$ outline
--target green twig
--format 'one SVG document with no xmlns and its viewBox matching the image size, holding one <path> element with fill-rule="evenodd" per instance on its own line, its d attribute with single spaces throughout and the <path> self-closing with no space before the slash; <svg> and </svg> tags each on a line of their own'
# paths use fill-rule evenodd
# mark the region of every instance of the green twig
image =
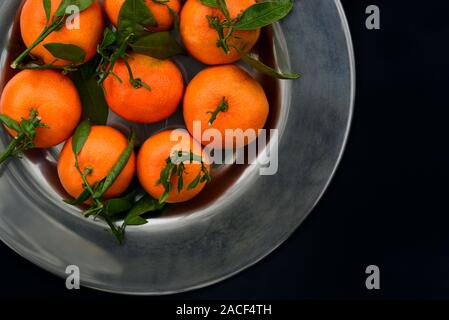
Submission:
<svg viewBox="0 0 449 320">
<path fill-rule="evenodd" d="M 65 16 L 63 16 L 52 22 L 49 26 L 47 26 L 35 41 L 24 51 L 12 62 L 11 67 L 11 68 L 16 69 L 18 68 L 23 59 L 24 59 L 30 54 L 32 50 L 42 42 L 53 32 L 57 30 L 61 27 L 64 22 L 65 18 Z"/>
<path fill-rule="evenodd" d="M 227 112 L 229 108 L 229 105 L 225 97 L 222 97 L 222 99 L 218 105 L 215 111 L 211 112 L 207 112 L 207 114 L 211 114 L 211 117 L 208 123 L 210 127 L 213 124 L 217 117 L 220 112 Z"/>
<path fill-rule="evenodd" d="M 8 146 L 6 150 L 1 154 L 0 159 L 0 165 L 10 157 L 12 157 L 16 148 L 25 137 L 25 135 L 24 134 L 20 134 L 20 135 L 14 138 Z"/>
<path fill-rule="evenodd" d="M 132 70 L 126 57 L 122 57 L 123 61 L 128 71 L 130 79 L 130 82 L 135 89 L 139 89 L 139 88 L 143 87 L 150 91 L 151 91 L 151 87 L 139 78 L 134 78 L 134 76 Z"/>
<path fill-rule="evenodd" d="M 0 156 L 0 164 L 10 157 L 14 157 L 19 156 L 24 152 L 35 147 L 34 143 L 34 139 L 36 135 L 36 128 L 48 128 L 45 124 L 41 123 L 41 119 L 38 115 L 37 110 L 31 108 L 30 114 L 28 119 L 22 119 L 20 123 L 19 123 L 3 114 L 1 120 L 7 127 L 15 131 L 16 131 L 17 135 L 10 143 L 4 152 Z"/>
<path fill-rule="evenodd" d="M 166 165 L 161 171 L 159 180 L 155 184 L 164 186 L 164 192 L 159 199 L 159 204 L 165 203 L 169 195 L 173 188 L 172 178 L 176 175 L 178 176 L 178 184 L 177 188 L 178 194 L 182 190 L 184 186 L 183 177 L 185 170 L 184 162 L 192 163 L 195 161 L 200 162 L 202 166 L 201 170 L 196 178 L 187 186 L 187 190 L 191 190 L 197 187 L 200 182 L 203 183 L 211 180 L 208 170 L 203 161 L 201 156 L 196 155 L 191 151 L 189 152 L 175 151 L 172 156 L 168 157 L 166 160 Z"/>
</svg>

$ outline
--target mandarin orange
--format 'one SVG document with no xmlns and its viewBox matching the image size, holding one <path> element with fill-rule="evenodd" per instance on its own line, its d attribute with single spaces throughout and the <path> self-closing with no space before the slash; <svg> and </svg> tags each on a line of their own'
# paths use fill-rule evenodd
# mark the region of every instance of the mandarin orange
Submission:
<svg viewBox="0 0 449 320">
<path fill-rule="evenodd" d="M 70 137 L 80 120 L 82 109 L 80 98 L 76 88 L 72 81 L 67 77 L 53 70 L 24 70 L 15 75 L 7 84 L 3 91 L 0 102 L 0 113 L 20 122 L 22 118 L 27 119 L 32 109 L 36 110 L 38 115 L 42 120 L 42 124 L 48 125 L 48 128 L 37 128 L 34 143 L 37 148 L 47 148 L 57 145 Z M 8 129 L 9 133 L 14 136 L 17 135 L 13 130 Z"/>
<path fill-rule="evenodd" d="M 86 142 L 78 156 L 80 170 L 83 172 L 88 172 L 87 177 L 89 184 L 94 184 L 99 182 L 106 177 L 118 160 L 128 144 L 128 139 L 120 132 L 112 127 L 104 126 L 92 126 L 91 130 Z M 58 163 L 58 173 L 61 183 L 68 194 L 75 198 L 81 195 L 84 190 L 84 185 L 80 174 L 75 166 L 75 156 L 72 149 L 72 138 L 70 138 L 62 149 Z M 136 159 L 134 151 L 126 165 L 115 181 L 105 194 L 104 198 L 112 198 L 120 196 L 128 187 L 133 179 L 135 174 L 135 163 Z"/>
</svg>

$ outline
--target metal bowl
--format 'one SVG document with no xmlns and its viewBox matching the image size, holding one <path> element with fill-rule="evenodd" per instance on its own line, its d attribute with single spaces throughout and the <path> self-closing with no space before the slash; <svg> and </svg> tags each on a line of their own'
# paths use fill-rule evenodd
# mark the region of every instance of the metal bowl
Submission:
<svg viewBox="0 0 449 320">
<path fill-rule="evenodd" d="M 215 181 L 197 198 L 186 204 L 170 207 L 161 216 L 151 217 L 146 226 L 128 228 L 126 245 L 119 246 L 111 236 L 104 231 L 105 226 L 101 221 L 87 220 L 81 217 L 79 209 L 70 207 L 62 202 L 65 195 L 58 181 L 55 166 L 60 148 L 30 152 L 21 161 L 15 160 L 0 168 L 0 239 L 28 260 L 53 273 L 64 277 L 67 265 L 77 265 L 81 272 L 81 283 L 88 287 L 106 291 L 130 294 L 167 294 L 189 290 L 212 284 L 229 277 L 254 264 L 279 246 L 301 223 L 317 203 L 330 181 L 342 154 L 347 137 L 352 114 L 354 94 L 354 62 L 349 30 L 339 1 L 319 0 L 301 0 L 295 2 L 293 12 L 279 24 L 265 31 L 265 42 L 259 49 L 260 56 L 273 61 L 283 71 L 300 71 L 304 76 L 298 81 L 277 81 L 255 74 L 264 86 L 270 99 L 271 111 L 267 128 L 278 129 L 279 140 L 270 139 L 270 148 L 278 146 L 279 166 L 277 174 L 270 176 L 259 175 L 260 165 L 226 165 L 214 168 Z M 0 0 L 1 87 L 12 76 L 8 63 L 22 46 L 17 20 L 20 1 Z M 149 126 L 136 126 L 141 141 L 156 131 L 166 127 L 182 125 L 182 115 L 178 113 L 165 122 Z M 187 82 L 203 66 L 189 58 L 181 58 L 176 61 L 182 68 Z M 1 129 L 0 150 L 4 148 L 10 138 Z M 112 114 L 109 120 L 111 125 L 121 126 L 125 123 Z"/>
</svg>

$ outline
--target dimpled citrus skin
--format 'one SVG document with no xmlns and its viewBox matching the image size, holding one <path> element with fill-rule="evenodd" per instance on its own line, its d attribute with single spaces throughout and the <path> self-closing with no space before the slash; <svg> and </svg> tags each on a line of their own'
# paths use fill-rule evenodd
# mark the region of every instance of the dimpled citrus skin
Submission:
<svg viewBox="0 0 449 320">
<path fill-rule="evenodd" d="M 184 97 L 183 113 L 186 126 L 190 133 L 195 136 L 194 129 L 194 121 L 198 121 L 201 125 L 201 131 L 202 137 L 205 130 L 212 128 L 218 130 L 221 134 L 222 140 L 213 142 L 214 148 L 223 148 L 242 147 L 242 145 L 235 145 L 235 141 L 225 141 L 225 129 L 241 129 L 245 131 L 249 129 L 254 130 L 256 137 L 258 134 L 258 130 L 264 128 L 269 112 L 269 104 L 264 91 L 260 84 L 246 72 L 235 65 L 214 66 L 205 69 L 195 76 L 189 84 Z M 208 112 L 214 112 L 224 96 L 229 106 L 227 111 L 218 113 L 216 120 L 210 126 L 209 124 L 212 115 Z M 202 143 L 207 146 L 211 141 L 203 139 Z M 247 144 L 253 140 L 247 138 L 244 143 Z"/>
<path fill-rule="evenodd" d="M 151 27 L 150 30 L 155 32 L 171 30 L 174 22 L 174 18 L 172 14 L 166 6 L 168 6 L 178 14 L 181 9 L 181 0 L 169 0 L 166 5 L 154 2 L 153 0 L 145 0 L 146 5 L 150 10 L 157 22 L 157 27 Z M 107 15 L 109 19 L 114 26 L 118 26 L 118 19 L 120 11 L 125 1 L 126 0 L 104 0 L 104 7 Z"/>
<path fill-rule="evenodd" d="M 53 70 L 24 70 L 15 75 L 7 84 L 3 91 L 0 102 L 0 113 L 20 122 L 22 118 L 29 118 L 31 109 L 35 109 L 42 120 L 49 128 L 37 128 L 34 143 L 38 148 L 47 148 L 57 145 L 70 137 L 79 122 L 81 116 L 82 108 L 79 96 L 75 86 L 69 78 Z M 7 129 L 11 135 L 15 136 L 17 132 Z"/>
<path fill-rule="evenodd" d="M 59 66 L 71 64 L 71 61 L 59 60 L 54 62 L 56 58 L 44 47 L 44 44 L 51 43 L 56 43 L 73 44 L 83 49 L 86 53 L 85 62 L 91 59 L 96 53 L 97 46 L 101 40 L 104 27 L 104 22 L 101 7 L 97 0 L 90 7 L 80 13 L 79 18 L 79 29 L 68 29 L 64 23 L 61 29 L 52 33 L 40 44 L 31 51 L 32 55 L 41 59 L 47 64 L 53 63 Z M 28 48 L 36 40 L 44 29 L 46 24 L 46 16 L 42 0 L 27 0 L 24 5 L 21 13 L 20 20 L 21 32 L 24 43 Z M 51 16 L 53 16 L 60 4 L 62 0 L 51 0 Z"/>
<path fill-rule="evenodd" d="M 104 85 L 106 95 L 106 99 L 111 109 L 120 116 L 129 121 L 141 123 L 151 123 L 160 121 L 165 119 L 172 115 L 176 110 L 180 103 L 184 92 L 184 83 L 182 75 L 178 67 L 170 60 L 160 60 L 147 56 L 133 53 L 128 59 L 134 78 L 140 79 L 151 87 L 151 91 L 144 87 L 137 89 L 130 83 L 128 69 L 123 61 L 119 60 L 114 67 L 113 71 L 122 81 L 111 75 L 105 80 Z"/>
<path fill-rule="evenodd" d="M 214 65 L 232 63 L 238 61 L 240 57 L 239 53 L 234 48 L 230 48 L 230 53 L 226 54 L 222 48 L 218 48 L 216 44 L 219 38 L 216 30 L 211 28 L 206 16 L 217 16 L 223 19 L 223 14 L 217 9 L 211 8 L 201 4 L 199 0 L 188 0 L 184 5 L 180 17 L 180 33 L 183 44 L 192 56 L 205 64 Z M 234 39 L 231 38 L 228 43 L 234 45 L 245 52 L 249 52 L 256 43 L 260 35 L 260 29 L 247 31 L 234 31 Z M 255 0 L 228 0 L 226 1 L 231 17 L 234 18 L 256 2 Z"/>
<path fill-rule="evenodd" d="M 173 131 L 167 130 L 156 134 L 148 139 L 141 148 L 137 160 L 137 172 L 139 180 L 144 189 L 153 197 L 157 199 L 161 197 L 165 190 L 161 184 L 157 184 L 162 170 L 166 165 L 166 160 L 175 151 L 192 152 L 196 155 L 202 155 L 203 159 L 207 159 L 201 149 L 201 145 L 192 139 L 188 132 L 184 130 L 176 130 L 182 138 L 179 140 L 171 141 L 171 135 Z M 178 183 L 178 178 L 176 174 L 172 179 L 173 188 L 167 200 L 168 203 L 176 203 L 188 201 L 199 194 L 207 183 L 199 183 L 197 187 L 191 190 L 187 190 L 187 186 L 196 178 L 201 169 L 201 164 L 198 162 L 189 163 L 185 162 L 185 173 L 183 176 L 184 187 L 179 193 L 177 189 Z M 206 160 L 206 166 L 209 171 L 208 161 Z"/>
<path fill-rule="evenodd" d="M 90 185 L 100 181 L 105 178 L 119 159 L 128 144 L 128 139 L 120 132 L 112 127 L 104 126 L 93 126 L 87 140 L 78 157 L 80 168 L 83 172 L 88 168 L 92 169 L 91 173 L 87 175 L 87 179 Z M 84 190 L 82 178 L 75 166 L 75 157 L 72 148 L 72 137 L 66 143 L 60 155 L 57 168 L 60 180 L 64 188 L 73 198 L 77 198 Z M 135 174 L 135 166 L 136 158 L 133 152 L 128 162 L 113 184 L 104 195 L 104 198 L 112 198 L 120 196 L 129 186 Z"/>
</svg>

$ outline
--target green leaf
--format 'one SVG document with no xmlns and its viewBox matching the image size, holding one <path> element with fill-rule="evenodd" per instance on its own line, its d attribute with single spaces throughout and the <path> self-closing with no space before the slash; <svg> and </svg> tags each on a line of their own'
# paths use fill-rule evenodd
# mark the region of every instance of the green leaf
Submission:
<svg viewBox="0 0 449 320">
<path fill-rule="evenodd" d="M 139 225 L 143 225 L 148 223 L 149 222 L 145 219 L 139 216 L 133 216 L 135 217 L 131 217 L 127 220 L 126 225 L 135 225 L 133 226 Z"/>
<path fill-rule="evenodd" d="M 165 203 L 169 196 L 170 191 L 167 190 L 166 189 L 160 198 L 158 202 L 160 205 L 165 204 Z"/>
<path fill-rule="evenodd" d="M 148 195 L 146 195 L 138 201 L 134 205 L 125 218 L 124 223 L 127 225 L 135 225 L 135 222 L 143 222 L 136 217 L 141 219 L 147 221 L 139 216 L 141 216 L 149 212 L 158 211 L 163 209 L 164 205 L 159 204 L 157 200 Z"/>
<path fill-rule="evenodd" d="M 51 0 L 43 0 L 43 4 L 46 16 L 46 22 L 48 23 L 50 21 L 51 13 Z"/>
<path fill-rule="evenodd" d="M 169 32 L 159 32 L 155 33 L 152 33 L 140 38 L 136 41 L 130 45 L 135 52 L 143 54 L 159 59 L 167 59 L 176 55 L 185 53 L 183 48 L 181 46 Z"/>
<path fill-rule="evenodd" d="M 227 20 L 230 21 L 232 20 L 230 16 L 230 14 L 225 0 L 216 0 L 218 7 L 224 15 Z"/>
<path fill-rule="evenodd" d="M 158 26 L 156 20 L 151 12 L 143 0 L 126 0 L 121 9 L 119 14 L 118 23 L 118 31 L 120 40 L 125 39 L 128 35 L 133 34 L 138 37 L 145 35 L 149 30 L 146 28 Z"/>
<path fill-rule="evenodd" d="M 117 198 L 108 200 L 105 205 L 105 211 L 107 215 L 113 215 L 124 212 L 132 208 L 132 203 L 127 196 L 122 198 Z"/>
<path fill-rule="evenodd" d="M 80 64 L 84 62 L 86 56 L 86 52 L 81 48 L 77 46 L 72 44 L 54 43 L 48 43 L 43 46 L 55 57 L 61 59 L 70 61 L 76 64 Z"/>
<path fill-rule="evenodd" d="M 96 0 L 62 0 L 62 1 L 60 5 L 56 11 L 55 16 L 58 17 L 66 15 L 67 6 L 68 7 L 74 5 L 78 7 L 81 13 L 81 11 L 83 11 L 91 6 L 95 1 Z"/>
<path fill-rule="evenodd" d="M 64 200 L 64 202 L 70 205 L 78 205 L 83 203 L 89 199 L 91 195 L 88 189 L 85 189 L 80 195 L 78 198 L 71 200 Z"/>
<path fill-rule="evenodd" d="M 182 191 L 184 184 L 182 172 L 180 176 L 179 174 L 178 181 L 178 193 L 180 193 Z"/>
<path fill-rule="evenodd" d="M 249 54 L 244 53 L 239 50 L 242 60 L 249 64 L 251 66 L 258 71 L 262 73 L 275 78 L 282 79 L 292 80 L 300 78 L 300 75 L 295 73 L 292 74 L 288 73 L 280 73 L 275 70 L 272 68 L 266 65 Z"/>
<path fill-rule="evenodd" d="M 136 140 L 136 136 L 134 130 L 131 131 L 129 138 L 129 142 L 127 146 L 119 158 L 117 162 L 106 177 L 103 183 L 97 189 L 94 194 L 94 199 L 101 199 L 104 194 L 112 185 L 120 174 L 127 164 L 132 154 L 135 144 Z"/>
<path fill-rule="evenodd" d="M 93 124 L 101 125 L 105 125 L 107 121 L 109 112 L 109 108 L 106 101 L 102 87 L 98 83 L 96 75 L 96 68 L 98 64 L 98 60 L 95 58 L 86 64 L 82 65 L 77 72 L 72 73 L 72 77 L 80 95 L 83 109 L 84 112 Z"/>
<path fill-rule="evenodd" d="M 201 4 L 202 4 L 209 7 L 218 9 L 219 7 L 218 2 L 217 4 L 217 0 L 200 0 Z"/>
<path fill-rule="evenodd" d="M 292 10 L 293 6 L 293 0 L 280 0 L 278 1 L 270 1 L 257 3 L 251 6 L 243 12 L 238 21 L 234 24 L 234 28 L 238 30 L 254 30 L 271 24 L 282 19 Z"/>
<path fill-rule="evenodd" d="M 106 215 L 111 216 L 128 211 L 129 210 L 133 207 L 135 200 L 135 198 L 139 190 L 140 189 L 133 189 L 133 190 L 129 192 L 124 196 L 117 198 L 109 199 L 105 204 L 105 211 Z"/>
<path fill-rule="evenodd" d="M 72 148 L 73 152 L 76 156 L 79 155 L 87 140 L 91 130 L 91 126 L 89 122 L 88 121 L 84 121 L 80 123 L 80 124 L 77 128 L 74 135 L 72 139 Z"/>
<path fill-rule="evenodd" d="M 106 48 L 112 45 L 116 42 L 117 38 L 117 36 L 115 32 L 114 32 L 109 28 L 105 28 L 103 36 L 103 39 L 99 47 L 100 49 L 100 51 L 102 51 Z"/>
<path fill-rule="evenodd" d="M 199 183 L 201 178 L 201 174 L 199 173 L 195 179 L 188 185 L 187 190 L 191 190 L 196 188 L 197 187 Z"/>
<path fill-rule="evenodd" d="M 0 121 L 5 125 L 18 133 L 21 131 L 21 128 L 18 122 L 11 118 L 5 115 L 0 115 Z"/>
<path fill-rule="evenodd" d="M 104 185 L 106 178 L 102 179 L 98 184 L 96 190 L 101 190 L 104 186 Z"/>
</svg>

